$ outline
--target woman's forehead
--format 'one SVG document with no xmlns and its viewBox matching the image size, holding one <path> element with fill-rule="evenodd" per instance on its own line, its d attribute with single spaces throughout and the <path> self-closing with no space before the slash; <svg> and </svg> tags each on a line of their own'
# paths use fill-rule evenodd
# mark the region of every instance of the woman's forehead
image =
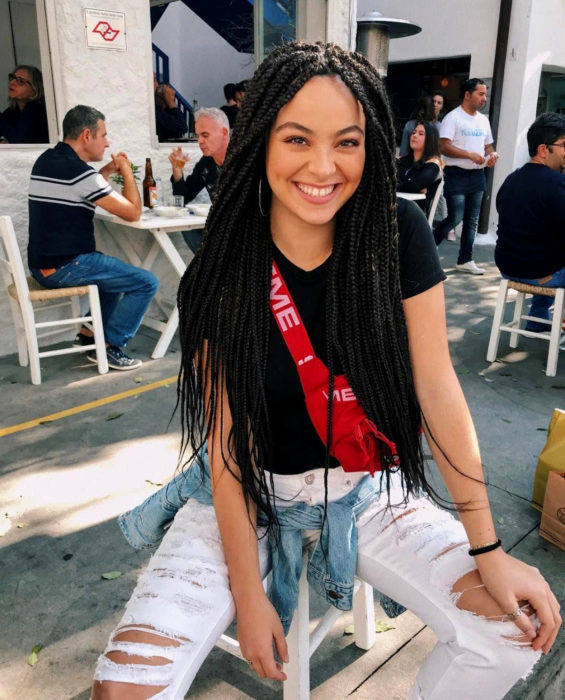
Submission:
<svg viewBox="0 0 565 700">
<path fill-rule="evenodd" d="M 338 75 L 333 75 L 312 76 L 287 104 L 282 107 L 277 115 L 275 125 L 279 124 L 287 119 L 299 117 L 306 120 L 331 119 L 335 115 L 359 125 L 364 124 L 365 120 L 363 109 L 360 103 L 349 88 Z"/>
</svg>

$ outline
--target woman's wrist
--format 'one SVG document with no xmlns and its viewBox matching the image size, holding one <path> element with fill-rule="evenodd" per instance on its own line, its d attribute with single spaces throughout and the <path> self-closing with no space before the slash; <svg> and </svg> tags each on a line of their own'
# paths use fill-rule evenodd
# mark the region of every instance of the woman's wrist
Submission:
<svg viewBox="0 0 565 700">
<path fill-rule="evenodd" d="M 259 598 L 266 595 L 266 594 L 261 581 L 258 586 L 253 584 L 247 584 L 238 590 L 231 589 L 237 611 L 250 606 L 255 606 Z"/>
<path fill-rule="evenodd" d="M 498 566 L 501 560 L 507 556 L 506 552 L 501 547 L 500 547 L 488 552 L 474 556 L 473 558 L 479 570 L 484 567 L 486 568 L 491 566 Z"/>
</svg>

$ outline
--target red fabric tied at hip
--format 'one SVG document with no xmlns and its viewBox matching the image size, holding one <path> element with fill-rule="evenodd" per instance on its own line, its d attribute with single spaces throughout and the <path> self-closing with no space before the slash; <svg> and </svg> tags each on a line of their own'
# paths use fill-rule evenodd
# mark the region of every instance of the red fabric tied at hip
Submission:
<svg viewBox="0 0 565 700">
<path fill-rule="evenodd" d="M 330 454 L 337 459 L 344 470 L 349 472 L 369 471 L 373 474 L 384 467 L 397 464 L 396 445 L 379 431 L 360 405 L 344 374 L 334 377 L 332 416 L 332 428 Z M 305 397 L 306 408 L 313 425 L 322 442 L 326 445 L 329 372 L 323 362 L 316 357 L 305 327 L 275 262 L 273 260 L 270 300 L 271 310 L 287 346 L 295 362 Z"/>
</svg>

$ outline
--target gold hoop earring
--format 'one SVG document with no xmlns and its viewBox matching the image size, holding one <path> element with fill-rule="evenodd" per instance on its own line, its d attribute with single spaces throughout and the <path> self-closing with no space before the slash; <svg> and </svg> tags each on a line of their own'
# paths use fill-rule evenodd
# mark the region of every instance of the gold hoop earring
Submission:
<svg viewBox="0 0 565 700">
<path fill-rule="evenodd" d="M 265 217 L 269 214 L 263 211 L 262 204 L 262 176 L 260 176 L 258 188 L 258 206 L 260 213 L 263 217 Z"/>
</svg>

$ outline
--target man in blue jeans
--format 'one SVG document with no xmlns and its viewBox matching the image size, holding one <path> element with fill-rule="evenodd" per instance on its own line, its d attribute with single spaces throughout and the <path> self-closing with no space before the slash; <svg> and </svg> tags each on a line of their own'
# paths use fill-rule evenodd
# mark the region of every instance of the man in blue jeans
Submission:
<svg viewBox="0 0 565 700">
<path fill-rule="evenodd" d="M 486 106 L 487 96 L 487 85 L 476 77 L 464 82 L 462 86 L 462 104 L 447 114 L 440 125 L 440 148 L 445 160 L 444 177 L 445 181 L 444 192 L 448 212 L 447 217 L 434 228 L 434 236 L 437 246 L 445 239 L 450 231 L 463 221 L 462 233 L 459 253 L 456 267 L 458 271 L 478 275 L 484 274 L 484 270 L 476 265 L 472 258 L 474 241 L 476 233 L 483 194 L 486 189 L 485 167 L 494 167 L 498 157 L 494 150 L 492 134 L 488 118 L 478 111 Z"/>
<path fill-rule="evenodd" d="M 496 204 L 499 215 L 498 238 L 495 250 L 495 261 L 504 277 L 531 285 L 549 287 L 565 287 L 565 176 L 562 171 L 565 167 L 565 116 L 555 113 L 546 113 L 539 116 L 529 128 L 527 138 L 530 160 L 507 177 L 497 195 Z M 534 295 L 531 303 L 530 316 L 548 320 L 550 308 L 554 301 L 552 296 Z M 537 331 L 549 330 L 549 325 L 533 321 L 527 321 L 526 330 Z"/>
<path fill-rule="evenodd" d="M 109 367 L 118 370 L 131 370 L 142 364 L 141 360 L 130 357 L 122 350 L 137 331 L 147 308 L 158 287 L 158 280 L 152 273 L 96 251 L 93 220 L 96 205 L 129 221 L 137 221 L 141 214 L 141 201 L 128 158 L 123 152 L 111 156 L 112 160 L 98 172 L 87 163 L 101 161 L 109 144 L 103 114 L 91 107 L 79 105 L 69 111 L 63 119 L 63 141 L 42 154 L 34 164 L 31 175 L 29 193 L 29 228 L 28 263 L 32 276 L 44 287 L 55 288 L 96 284 L 99 292 Z M 113 191 L 106 180 L 112 173 L 120 173 L 124 182 L 122 194 Z M 91 331 L 83 326 L 74 343 L 91 344 Z M 96 363 L 96 356 L 89 354 L 89 359 Z"/>
</svg>

